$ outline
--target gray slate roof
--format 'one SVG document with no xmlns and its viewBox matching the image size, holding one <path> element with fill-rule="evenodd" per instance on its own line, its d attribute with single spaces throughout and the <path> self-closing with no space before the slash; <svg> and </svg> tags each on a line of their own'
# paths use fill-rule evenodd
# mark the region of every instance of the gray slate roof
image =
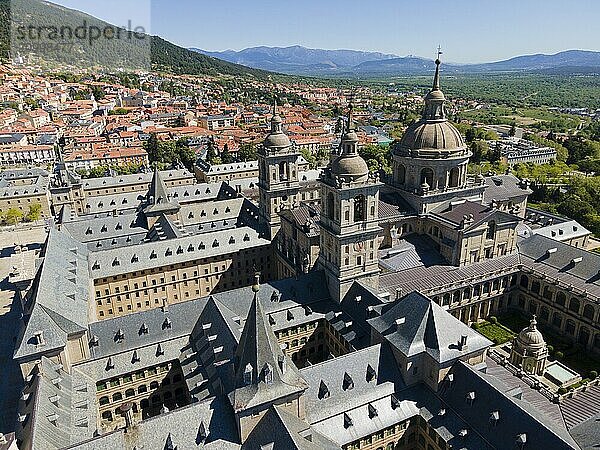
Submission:
<svg viewBox="0 0 600 450">
<path fill-rule="evenodd" d="M 410 357 L 425 353 L 442 365 L 447 362 L 452 361 L 472 353 L 479 352 L 488 347 L 493 343 L 451 315 L 440 306 L 417 292 L 413 292 L 397 302 L 381 316 L 367 321 L 374 329 L 403 354 Z M 467 348 L 460 349 L 459 344 L 462 336 L 467 336 Z"/>
</svg>

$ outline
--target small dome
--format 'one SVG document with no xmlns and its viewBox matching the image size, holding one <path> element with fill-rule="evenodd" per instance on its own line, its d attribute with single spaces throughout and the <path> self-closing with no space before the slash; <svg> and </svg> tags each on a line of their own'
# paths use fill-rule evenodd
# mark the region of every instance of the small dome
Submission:
<svg viewBox="0 0 600 450">
<path fill-rule="evenodd" d="M 269 148 L 278 147 L 288 147 L 292 144 L 288 136 L 284 133 L 270 133 L 266 138 L 263 144 L 264 146 Z"/>
<path fill-rule="evenodd" d="M 331 172 L 336 175 L 348 181 L 366 181 L 369 170 L 366 162 L 360 155 L 352 155 L 342 154 L 331 163 Z"/>
<path fill-rule="evenodd" d="M 534 316 L 531 321 L 529 326 L 523 329 L 519 334 L 517 338 L 522 345 L 526 347 L 544 347 L 545 343 L 542 333 L 537 329 L 537 322 L 535 316 Z"/>
<path fill-rule="evenodd" d="M 437 122 L 428 122 L 422 120 L 408 127 L 400 142 L 400 150 L 431 150 L 452 151 L 465 149 L 466 146 L 461 134 L 453 125 L 445 121 Z"/>
<path fill-rule="evenodd" d="M 445 100 L 445 96 L 441 90 L 437 89 L 438 90 L 433 90 L 428 93 L 425 98 L 426 102 L 428 100 Z"/>
</svg>

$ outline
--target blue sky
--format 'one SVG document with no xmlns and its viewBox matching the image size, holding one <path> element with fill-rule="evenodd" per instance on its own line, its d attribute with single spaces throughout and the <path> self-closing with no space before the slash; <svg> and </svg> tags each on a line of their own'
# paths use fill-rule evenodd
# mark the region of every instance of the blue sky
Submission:
<svg viewBox="0 0 600 450">
<path fill-rule="evenodd" d="M 455 62 L 483 62 L 503 59 L 522 54 L 553 53 L 568 49 L 600 50 L 600 33 L 598 23 L 600 16 L 600 0 L 315 0 L 100 0 L 54 0 L 60 4 L 79 9 L 118 25 L 126 24 L 128 19 L 179 45 L 210 50 L 240 49 L 260 45 L 276 46 L 301 45 L 308 47 L 332 49 L 344 48 L 379 51 L 403 56 L 409 54 L 434 58 L 436 46 L 442 44 L 445 60 Z"/>
</svg>

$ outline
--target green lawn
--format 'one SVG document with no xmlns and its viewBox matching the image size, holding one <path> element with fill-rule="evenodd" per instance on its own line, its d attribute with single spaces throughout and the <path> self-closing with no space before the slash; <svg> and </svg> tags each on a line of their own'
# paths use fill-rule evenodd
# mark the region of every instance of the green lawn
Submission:
<svg viewBox="0 0 600 450">
<path fill-rule="evenodd" d="M 495 324 L 488 322 L 482 322 L 476 330 L 496 344 L 496 345 L 503 344 L 510 341 L 514 338 L 515 334 L 508 329 L 499 324 Z"/>
</svg>

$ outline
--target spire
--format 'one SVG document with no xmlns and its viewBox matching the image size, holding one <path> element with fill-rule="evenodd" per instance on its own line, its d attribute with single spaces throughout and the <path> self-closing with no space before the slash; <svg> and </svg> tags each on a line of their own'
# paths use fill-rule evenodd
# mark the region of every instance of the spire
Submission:
<svg viewBox="0 0 600 450">
<path fill-rule="evenodd" d="M 354 126 L 352 118 L 353 106 L 352 100 L 351 102 L 350 100 L 349 107 L 347 121 L 347 130 L 345 131 L 349 132 L 354 129 Z"/>
<path fill-rule="evenodd" d="M 441 62 L 440 57 L 442 55 L 441 46 L 438 46 L 438 48 L 437 57 L 435 61 L 436 67 L 435 73 L 432 90 L 440 90 L 440 84 L 439 71 Z"/>
<path fill-rule="evenodd" d="M 441 47 L 438 47 L 437 57 L 435 61 L 436 66 L 432 89 L 425 98 L 425 107 L 423 117 L 422 119 L 426 121 L 432 121 L 439 122 L 447 120 L 445 113 L 444 102 L 445 104 L 445 97 L 440 88 L 440 67 L 441 63 L 440 58 L 442 54 Z"/>
<path fill-rule="evenodd" d="M 271 123 L 271 130 L 265 140 L 263 144 L 264 147 L 270 149 L 278 149 L 291 147 L 291 142 L 286 134 L 284 133 L 282 125 L 283 122 L 281 117 L 278 115 L 277 106 L 277 102 L 278 101 L 274 100 L 273 105 Z"/>
<path fill-rule="evenodd" d="M 150 195 L 149 202 L 155 205 L 157 204 L 169 202 L 169 197 L 166 186 L 161 176 L 157 166 L 155 166 L 153 177 L 148 194 Z"/>
<path fill-rule="evenodd" d="M 289 359 L 285 355 L 282 350 L 264 312 L 259 298 L 260 286 L 258 273 L 252 286 L 253 298 L 235 355 L 235 382 L 236 390 L 229 395 L 236 412 L 250 406 L 276 400 L 284 393 L 285 395 L 305 389 L 307 385 Z"/>
</svg>

